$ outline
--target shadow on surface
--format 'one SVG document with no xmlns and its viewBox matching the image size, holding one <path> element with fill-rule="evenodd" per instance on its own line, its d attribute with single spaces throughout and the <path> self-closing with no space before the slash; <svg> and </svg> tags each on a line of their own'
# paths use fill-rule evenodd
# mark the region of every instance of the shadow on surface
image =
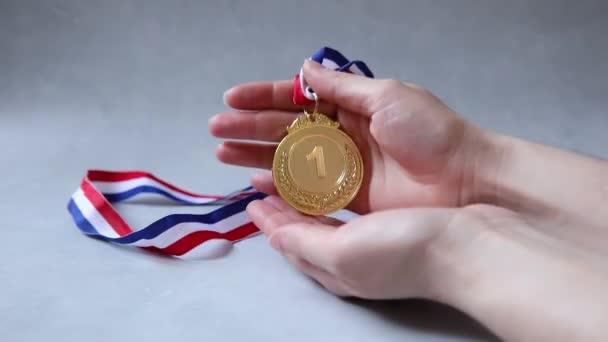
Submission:
<svg viewBox="0 0 608 342">
<path fill-rule="evenodd" d="M 382 301 L 373 301 L 357 299 L 347 299 L 346 301 L 352 304 L 374 312 L 392 323 L 414 329 L 426 332 L 480 341 L 501 341 L 498 338 L 476 321 L 465 314 L 451 307 L 434 302 L 416 299 L 406 300 Z"/>
</svg>

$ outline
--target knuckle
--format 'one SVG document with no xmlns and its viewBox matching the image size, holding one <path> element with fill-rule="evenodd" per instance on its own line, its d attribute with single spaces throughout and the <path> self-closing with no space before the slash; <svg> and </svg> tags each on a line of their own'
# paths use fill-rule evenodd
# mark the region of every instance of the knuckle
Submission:
<svg viewBox="0 0 608 342">
<path fill-rule="evenodd" d="M 330 85 L 329 93 L 330 92 L 332 98 L 336 96 L 339 92 L 338 88 L 339 89 L 341 85 L 346 80 L 345 77 L 344 73 L 338 72 L 334 72 L 330 74 L 330 82 L 327 83 Z"/>
<path fill-rule="evenodd" d="M 403 97 L 423 99 L 423 98 L 430 99 L 434 99 L 435 95 L 429 90 L 423 87 L 416 84 L 403 82 L 395 79 L 387 79 L 382 81 L 383 83 L 381 94 L 390 98 L 399 98 Z"/>
<path fill-rule="evenodd" d="M 390 92 L 390 93 L 402 91 L 406 88 L 404 84 L 400 81 L 395 79 L 386 79 L 381 81 L 382 82 L 381 89 L 385 92 Z"/>
<path fill-rule="evenodd" d="M 282 214 L 283 213 L 278 212 L 270 215 L 265 216 L 264 219 L 264 223 L 263 223 L 265 227 L 276 228 L 281 226 L 284 222 L 284 218 Z"/>
<path fill-rule="evenodd" d="M 434 97 L 434 95 L 428 89 L 420 87 L 416 87 L 411 89 L 416 93 L 421 96 L 428 97 Z"/>
<path fill-rule="evenodd" d="M 377 112 L 397 101 L 402 98 L 407 97 L 407 93 L 403 92 L 407 89 L 402 82 L 394 79 L 383 79 L 377 81 L 376 86 L 371 95 L 365 101 L 363 106 L 367 108 L 372 112 Z"/>
<path fill-rule="evenodd" d="M 419 91 L 423 92 L 428 90 L 427 89 L 417 84 L 405 82 L 404 85 L 413 90 Z"/>
</svg>

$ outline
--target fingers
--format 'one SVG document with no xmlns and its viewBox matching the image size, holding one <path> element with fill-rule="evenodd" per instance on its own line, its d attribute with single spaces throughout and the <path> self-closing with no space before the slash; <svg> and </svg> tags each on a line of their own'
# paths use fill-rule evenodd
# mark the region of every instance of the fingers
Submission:
<svg viewBox="0 0 608 342">
<path fill-rule="evenodd" d="M 313 278 L 330 291 L 340 296 L 345 296 L 349 295 L 348 287 L 344 283 L 322 268 L 298 254 L 292 253 L 290 249 L 282 250 L 281 247 L 276 245 L 276 241 L 273 237 L 278 230 L 291 230 L 290 225 L 301 224 L 313 226 L 318 225 L 323 226 L 316 218 L 302 215 L 289 206 L 281 199 L 277 196 L 269 196 L 262 200 L 252 201 L 247 208 L 247 211 L 252 220 L 270 239 L 271 245 L 276 249 L 282 252 L 291 263 L 304 273 Z M 291 246 L 286 245 L 288 249 Z"/>
<path fill-rule="evenodd" d="M 270 169 L 272 166 L 276 145 L 267 145 L 251 143 L 237 142 L 229 142 L 231 141 L 220 144 L 216 151 L 216 155 L 219 160 L 227 164 L 237 165 L 247 167 Z"/>
<path fill-rule="evenodd" d="M 270 109 L 292 111 L 296 111 L 301 109 L 292 102 L 293 81 L 287 80 L 282 81 L 266 82 L 255 82 L 238 85 L 226 91 L 224 95 L 224 100 L 227 105 L 233 108 L 243 110 L 259 110 Z"/>
<path fill-rule="evenodd" d="M 283 226 L 274 230 L 269 239 L 272 246 L 283 254 L 291 254 L 301 258 L 325 270 L 333 270 L 333 233 L 336 231 L 334 227 L 318 223 L 314 224 L 302 222 L 298 222 Z"/>
<path fill-rule="evenodd" d="M 343 72 L 339 72 L 323 67 L 317 62 L 307 60 L 303 66 L 303 71 L 305 79 L 312 89 L 323 99 L 355 113 L 359 113 L 366 116 L 370 116 L 389 103 L 384 103 L 380 100 L 386 97 L 387 93 L 393 94 L 400 89 L 406 89 L 407 87 L 399 82 L 395 81 L 378 80 L 358 75 Z"/>
<path fill-rule="evenodd" d="M 269 236 L 279 227 L 289 224 L 291 220 L 288 215 L 278 210 L 265 200 L 256 200 L 249 203 L 246 209 L 248 214 L 252 221 L 265 235 Z"/>
<path fill-rule="evenodd" d="M 284 226 L 295 223 L 314 223 L 314 218 L 305 216 L 289 210 L 281 210 L 274 204 L 278 202 L 278 196 L 269 196 L 263 200 L 252 201 L 247 207 L 247 212 L 255 225 L 267 235 L 270 236 L 276 230 Z"/>
<path fill-rule="evenodd" d="M 310 263 L 303 259 L 296 257 L 292 255 L 287 255 L 286 258 L 303 273 L 313 278 L 325 288 L 331 292 L 339 296 L 344 297 L 349 296 L 350 292 L 345 284 L 337 278 L 331 274 L 324 270 Z"/>
<path fill-rule="evenodd" d="M 276 195 L 277 191 L 275 186 L 273 180 L 271 172 L 260 172 L 253 175 L 251 181 L 253 187 L 257 190 L 268 195 Z"/>
<path fill-rule="evenodd" d="M 288 215 L 294 218 L 295 221 L 302 222 L 306 222 L 312 224 L 319 223 L 336 227 L 344 223 L 344 222 L 334 218 L 326 216 L 317 216 L 313 217 L 302 214 L 292 207 L 279 196 L 268 196 L 265 200 L 272 205 L 278 210 L 282 211 Z"/>
<path fill-rule="evenodd" d="M 233 108 L 241 110 L 279 110 L 295 112 L 301 112 L 304 108 L 293 103 L 293 80 L 281 80 L 283 81 L 263 82 L 255 82 L 238 85 L 226 91 L 224 95 L 224 100 L 227 105 Z M 322 101 L 319 106 L 319 111 L 332 117 L 336 111 L 335 105 Z M 308 108 L 310 112 L 313 108 Z"/>
<path fill-rule="evenodd" d="M 329 217 L 322 216 L 318 217 L 309 216 L 302 214 L 290 206 L 282 199 L 278 196 L 274 195 L 270 195 L 263 200 L 255 201 L 249 204 L 247 210 L 252 220 L 265 234 L 269 236 L 276 230 L 286 225 L 297 223 L 303 223 L 313 225 L 318 225 L 330 227 L 335 227 L 344 223 L 342 221 Z"/>
<path fill-rule="evenodd" d="M 218 114 L 209 120 L 209 129 L 212 135 L 219 138 L 232 139 L 241 139 L 274 142 L 279 142 L 286 133 L 286 128 L 295 120 L 296 116 L 292 113 L 277 111 L 264 111 L 256 113 L 240 112 L 231 112 Z"/>
</svg>

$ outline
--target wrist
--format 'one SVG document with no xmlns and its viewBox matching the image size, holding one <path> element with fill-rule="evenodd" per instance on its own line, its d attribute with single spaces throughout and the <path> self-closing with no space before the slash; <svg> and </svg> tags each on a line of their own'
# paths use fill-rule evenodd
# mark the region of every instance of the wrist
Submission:
<svg viewBox="0 0 608 342">
<path fill-rule="evenodd" d="M 462 309 L 461 304 L 466 300 L 465 296 L 467 291 L 476 286 L 478 273 L 470 264 L 471 253 L 476 254 L 470 249 L 476 246 L 474 241 L 478 240 L 479 235 L 485 228 L 480 226 L 479 220 L 472 220 L 467 209 L 455 209 L 447 221 L 448 222 L 429 243 L 425 250 L 426 254 L 425 262 L 426 284 L 425 294 L 429 299 Z"/>
<path fill-rule="evenodd" d="M 429 246 L 427 270 L 429 276 L 428 291 L 429 299 L 443 303 L 458 309 L 475 319 L 500 337 L 507 340 L 554 340 L 558 337 L 568 340 L 585 340 L 604 329 L 598 317 L 606 317 L 608 297 L 605 293 L 604 286 L 606 274 L 595 267 L 598 260 L 554 239 L 540 236 L 517 215 L 505 209 L 484 205 L 476 205 L 456 210 L 448 226 Z M 575 278 L 579 282 L 571 283 Z M 552 325 L 554 329 L 545 329 Z"/>
<path fill-rule="evenodd" d="M 459 206 L 474 204 L 490 204 L 505 208 L 526 216 L 539 225 L 547 223 L 554 225 L 553 218 L 558 216 L 572 224 L 582 224 L 592 227 L 603 227 L 608 217 L 605 211 L 598 208 L 608 197 L 608 163 L 578 154 L 472 126 L 467 139 L 463 165 L 465 177 L 469 181 L 462 188 Z"/>
<path fill-rule="evenodd" d="M 458 207 L 462 207 L 473 204 L 490 204 L 497 205 L 502 201 L 499 189 L 504 186 L 499 183 L 501 170 L 513 148 L 512 143 L 508 138 L 497 133 L 468 123 L 464 135 L 459 158 L 457 162 L 461 173 L 460 189 L 458 199 Z"/>
</svg>

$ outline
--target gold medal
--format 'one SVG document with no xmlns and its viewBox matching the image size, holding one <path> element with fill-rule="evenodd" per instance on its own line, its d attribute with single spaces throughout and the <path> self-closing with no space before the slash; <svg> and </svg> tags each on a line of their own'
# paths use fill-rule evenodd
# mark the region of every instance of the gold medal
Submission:
<svg viewBox="0 0 608 342">
<path fill-rule="evenodd" d="M 318 98 L 316 102 L 315 110 L 311 115 L 304 110 L 287 129 L 287 134 L 277 147 L 274 157 L 272 172 L 274 182 L 279 194 L 286 202 L 299 211 L 311 215 L 325 215 L 346 207 L 356 196 L 361 186 L 363 178 L 363 163 L 361 155 L 357 147 L 351 138 L 339 128 L 339 123 L 332 120 L 326 116 L 317 112 Z"/>
</svg>

